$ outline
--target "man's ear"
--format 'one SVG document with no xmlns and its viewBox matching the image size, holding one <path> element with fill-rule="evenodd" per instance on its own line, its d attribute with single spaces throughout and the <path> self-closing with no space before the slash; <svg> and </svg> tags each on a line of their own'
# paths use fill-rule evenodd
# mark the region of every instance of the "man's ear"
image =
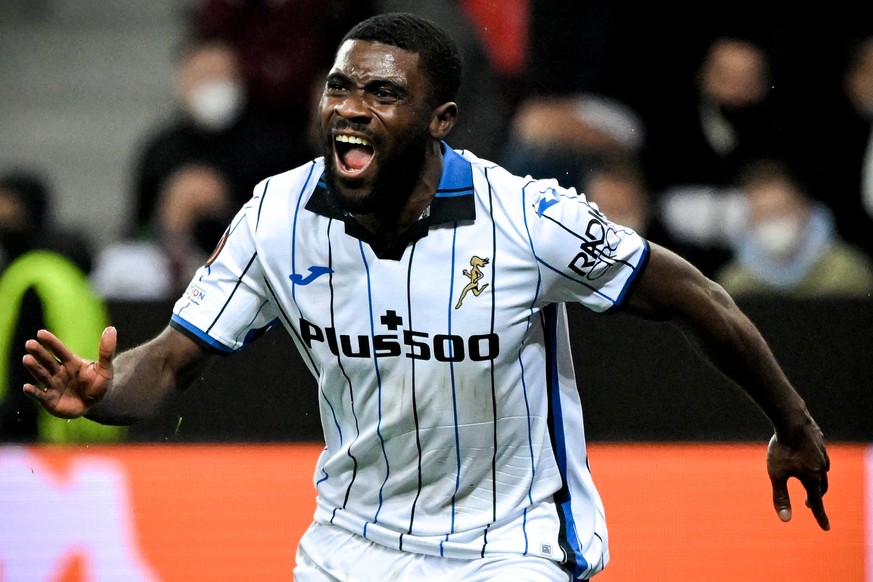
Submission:
<svg viewBox="0 0 873 582">
<path fill-rule="evenodd" d="M 431 136 L 435 139 L 441 140 L 447 137 L 456 123 L 458 111 L 456 102 L 446 102 L 438 107 L 434 110 L 430 125 L 430 130 Z"/>
</svg>

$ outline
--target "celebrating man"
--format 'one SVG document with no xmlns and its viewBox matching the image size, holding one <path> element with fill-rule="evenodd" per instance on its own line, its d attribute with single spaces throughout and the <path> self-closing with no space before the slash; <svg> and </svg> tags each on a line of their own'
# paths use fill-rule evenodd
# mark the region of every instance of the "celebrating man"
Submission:
<svg viewBox="0 0 873 582">
<path fill-rule="evenodd" d="M 169 326 L 152 341 L 115 356 L 116 330 L 106 329 L 97 362 L 83 361 L 46 330 L 27 342 L 24 363 L 38 382 L 23 389 L 59 417 L 85 416 L 106 423 L 129 423 L 152 414 L 167 394 L 188 386 L 212 355 L 236 352 L 275 324 L 287 329 L 316 380 L 326 447 L 316 466 L 317 507 L 313 524 L 299 543 L 295 580 L 546 580 L 589 579 L 609 561 L 604 511 L 588 469 L 581 406 L 575 381 L 564 302 L 578 301 L 598 313 L 619 309 L 683 325 L 714 364 L 751 396 L 775 428 L 767 460 L 777 513 L 784 521 L 791 517 L 786 481 L 795 476 L 806 486 L 808 504 L 822 528 L 829 528 L 823 504 L 829 463 L 822 434 L 755 327 L 722 289 L 677 255 L 608 220 L 580 194 L 555 182 L 515 176 L 467 151 L 455 151 L 445 143 L 459 112 L 453 100 L 461 81 L 461 62 L 452 39 L 429 22 L 408 14 L 382 14 L 355 26 L 340 44 L 319 105 L 324 157 L 262 181 L 231 223 L 213 255 L 175 305 Z"/>
</svg>

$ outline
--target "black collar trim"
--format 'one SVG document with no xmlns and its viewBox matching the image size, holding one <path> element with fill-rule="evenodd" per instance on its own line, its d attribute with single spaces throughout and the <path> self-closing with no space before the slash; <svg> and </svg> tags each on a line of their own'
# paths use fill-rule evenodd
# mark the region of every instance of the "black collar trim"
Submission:
<svg viewBox="0 0 873 582">
<path fill-rule="evenodd" d="M 352 217 L 339 208 L 330 200 L 327 184 L 323 173 L 305 208 L 310 211 L 329 218 L 344 221 L 346 233 L 370 245 L 380 258 L 399 259 L 408 245 L 427 235 L 429 228 L 452 223 L 475 221 L 475 208 L 472 171 L 471 163 L 443 143 L 443 167 L 439 185 L 430 206 L 429 212 L 388 247 L 379 249 L 376 239 Z"/>
</svg>

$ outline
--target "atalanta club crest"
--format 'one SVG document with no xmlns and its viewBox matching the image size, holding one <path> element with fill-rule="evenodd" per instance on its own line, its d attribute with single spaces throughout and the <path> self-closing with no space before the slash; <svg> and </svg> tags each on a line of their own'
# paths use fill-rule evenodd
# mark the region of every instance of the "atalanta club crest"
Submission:
<svg viewBox="0 0 873 582">
<path fill-rule="evenodd" d="M 225 245 L 227 240 L 228 234 L 227 229 L 221 237 L 215 248 L 205 264 L 208 268 L 217 258 L 220 253 L 223 249 Z"/>
</svg>

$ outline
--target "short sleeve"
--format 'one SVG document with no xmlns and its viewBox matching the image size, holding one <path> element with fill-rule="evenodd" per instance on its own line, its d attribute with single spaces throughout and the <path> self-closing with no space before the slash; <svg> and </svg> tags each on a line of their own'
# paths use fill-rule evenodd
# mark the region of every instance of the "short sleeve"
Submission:
<svg viewBox="0 0 873 582">
<path fill-rule="evenodd" d="M 269 294 L 259 259 L 255 235 L 256 222 L 262 199 L 256 195 L 234 218 L 207 263 L 198 270 L 184 293 L 174 305 L 171 325 L 212 350 L 224 353 L 236 352 L 256 339 L 277 320 L 277 311 Z"/>
<path fill-rule="evenodd" d="M 542 275 L 542 286 L 541 298 L 546 302 L 577 301 L 598 312 L 608 311 L 620 305 L 634 282 L 645 267 L 649 252 L 648 242 L 632 229 L 613 223 L 593 204 L 588 203 L 584 196 L 571 189 L 562 188 L 553 180 L 534 181 L 526 187 L 524 199 L 526 220 L 532 248 Z"/>
</svg>

